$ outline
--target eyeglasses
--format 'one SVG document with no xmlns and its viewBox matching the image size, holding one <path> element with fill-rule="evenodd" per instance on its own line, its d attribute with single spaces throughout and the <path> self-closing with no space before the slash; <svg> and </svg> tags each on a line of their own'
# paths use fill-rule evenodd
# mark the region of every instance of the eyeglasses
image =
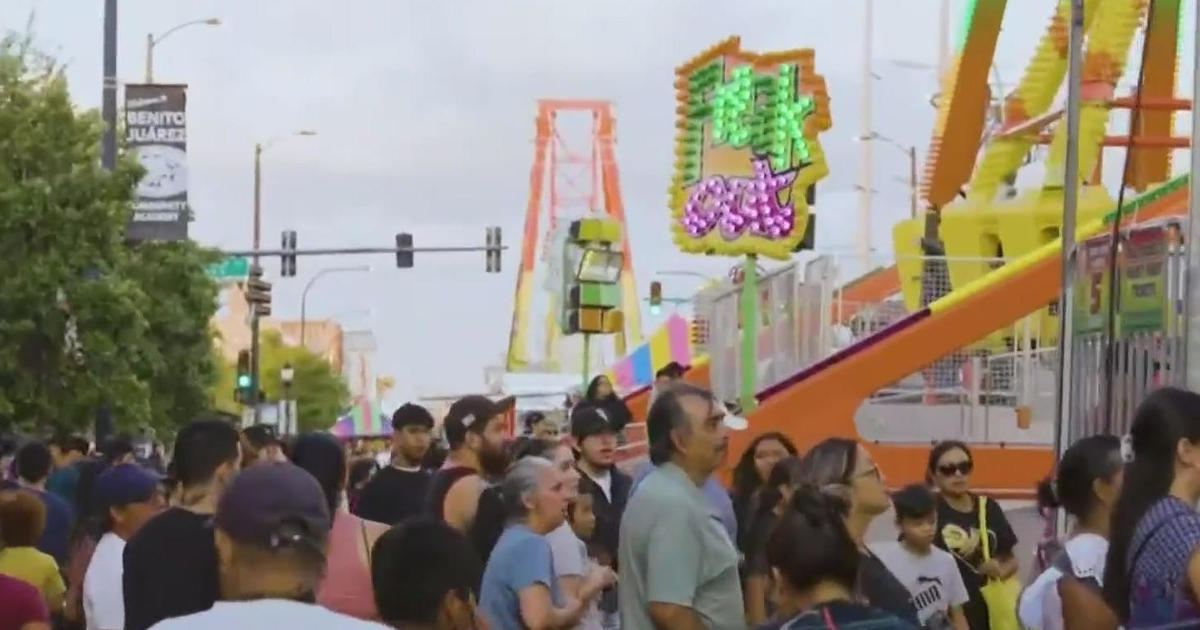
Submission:
<svg viewBox="0 0 1200 630">
<path fill-rule="evenodd" d="M 973 462 L 969 460 L 961 462 L 941 465 L 937 466 L 937 472 L 943 476 L 948 477 L 954 476 L 956 473 L 965 476 L 970 474 L 973 470 Z"/>
</svg>

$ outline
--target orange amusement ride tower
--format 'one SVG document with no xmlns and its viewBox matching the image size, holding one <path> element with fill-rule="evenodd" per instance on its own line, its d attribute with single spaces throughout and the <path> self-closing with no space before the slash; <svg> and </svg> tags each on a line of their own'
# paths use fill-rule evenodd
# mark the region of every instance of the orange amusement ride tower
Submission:
<svg viewBox="0 0 1200 630">
<path fill-rule="evenodd" d="M 614 149 L 614 118 L 611 102 L 591 100 L 539 100 L 537 108 L 535 146 L 521 252 L 521 264 L 517 277 L 512 325 L 506 360 L 506 371 L 551 373 L 575 370 L 577 364 L 571 361 L 565 371 L 560 355 L 562 335 L 557 315 L 562 296 L 555 279 L 575 271 L 561 269 L 562 230 L 573 220 L 581 218 L 606 218 L 620 222 L 623 262 L 619 282 L 624 320 L 624 330 L 614 336 L 614 359 L 624 355 L 627 347 L 641 342 L 641 325 L 625 216 Z M 530 344 L 535 277 L 540 254 L 549 280 L 543 284 L 549 300 L 544 320 L 543 352 L 538 355 L 530 354 Z M 590 133 L 581 133 L 581 128 L 590 122 Z M 542 231 L 542 212 L 546 214 L 546 230 Z"/>
</svg>

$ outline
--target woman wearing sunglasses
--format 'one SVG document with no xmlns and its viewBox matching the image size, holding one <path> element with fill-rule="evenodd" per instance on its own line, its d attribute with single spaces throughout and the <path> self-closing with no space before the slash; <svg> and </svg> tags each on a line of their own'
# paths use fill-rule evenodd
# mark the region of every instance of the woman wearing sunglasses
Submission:
<svg viewBox="0 0 1200 630">
<path fill-rule="evenodd" d="M 963 608 L 971 630 L 986 630 L 990 628 L 988 610 L 980 589 L 987 579 L 1005 579 L 1015 574 L 1019 566 L 1013 551 L 1017 542 L 1016 536 L 998 503 L 989 497 L 983 500 L 986 531 L 980 531 L 980 497 L 970 492 L 970 480 L 973 469 L 973 460 L 969 448 L 960 441 L 942 441 L 930 450 L 927 471 L 929 479 L 939 492 L 937 520 L 938 528 L 933 543 L 957 556 L 960 572 L 971 600 Z M 990 559 L 984 560 L 984 546 L 986 541 Z"/>
<path fill-rule="evenodd" d="M 856 585 L 857 594 L 866 600 L 872 607 L 888 612 L 917 626 L 917 612 L 908 590 L 870 550 L 865 543 L 865 534 L 871 522 L 891 508 L 891 500 L 886 490 L 882 474 L 867 450 L 855 440 L 839 438 L 828 438 L 815 446 L 802 458 L 797 472 L 798 482 L 815 488 L 830 501 L 843 517 L 846 530 L 859 552 Z M 794 540 L 804 542 L 803 537 Z"/>
</svg>

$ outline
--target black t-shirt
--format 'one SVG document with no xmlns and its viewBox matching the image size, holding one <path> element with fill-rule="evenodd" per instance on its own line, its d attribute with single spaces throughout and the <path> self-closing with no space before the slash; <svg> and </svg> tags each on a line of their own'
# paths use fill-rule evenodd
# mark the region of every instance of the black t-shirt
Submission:
<svg viewBox="0 0 1200 630">
<path fill-rule="evenodd" d="M 919 624 L 917 611 L 912 601 L 910 592 L 890 571 L 878 557 L 868 551 L 860 554 L 858 573 L 858 586 L 860 593 L 872 607 L 893 614 L 915 626 Z"/>
<path fill-rule="evenodd" d="M 210 516 L 197 514 L 181 508 L 171 508 L 147 522 L 127 543 L 124 553 L 123 589 L 125 613 L 125 630 L 145 630 L 164 619 L 208 610 L 219 597 L 219 582 L 216 553 Z"/>
<path fill-rule="evenodd" d="M 969 512 L 960 512 L 949 505 L 943 498 L 938 498 L 938 528 L 934 541 L 937 546 L 951 552 L 957 559 L 960 572 L 970 600 L 964 607 L 964 612 L 972 630 L 988 630 L 989 625 L 986 605 L 980 592 L 983 580 L 976 568 L 983 563 L 983 549 L 979 526 L 979 504 L 977 496 L 972 498 L 973 509 Z M 998 503 L 990 498 L 986 498 L 986 525 L 990 554 L 993 559 L 1011 554 L 1017 542 L 1017 538 Z"/>
<path fill-rule="evenodd" d="M 779 630 L 785 627 L 791 630 L 916 630 L 917 626 L 894 615 L 876 608 L 849 602 L 831 602 L 803 612 L 790 618 L 769 622 L 757 627 L 756 630 Z"/>
<path fill-rule="evenodd" d="M 747 526 L 746 546 L 742 551 L 744 555 L 744 571 L 747 576 L 756 575 L 770 575 L 770 569 L 766 557 L 766 545 L 770 535 L 778 521 L 778 517 L 773 510 L 762 510 L 751 518 Z"/>
<path fill-rule="evenodd" d="M 355 506 L 355 514 L 363 519 L 393 525 L 410 516 L 421 514 L 424 508 L 432 473 L 426 470 L 404 470 L 391 466 L 381 470 L 370 480 L 362 491 Z"/>
</svg>

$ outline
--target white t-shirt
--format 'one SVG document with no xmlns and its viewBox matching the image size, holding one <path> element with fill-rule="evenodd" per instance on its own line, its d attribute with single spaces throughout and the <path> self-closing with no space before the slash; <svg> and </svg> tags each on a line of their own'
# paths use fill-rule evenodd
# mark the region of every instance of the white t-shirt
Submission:
<svg viewBox="0 0 1200 630">
<path fill-rule="evenodd" d="M 88 630 L 122 630 L 125 625 L 125 619 L 122 582 L 123 578 L 123 553 L 126 542 L 111 531 L 100 537 L 85 573 L 82 591 L 82 600 Z"/>
<path fill-rule="evenodd" d="M 611 488 L 612 480 L 611 470 L 605 469 L 599 475 L 594 475 L 590 472 L 585 471 L 586 475 L 601 488 L 606 498 L 611 502 L 612 500 L 612 492 Z"/>
<path fill-rule="evenodd" d="M 546 536 L 551 548 L 552 561 L 555 574 L 559 577 L 572 576 L 583 578 L 591 571 L 594 561 L 588 556 L 585 543 L 576 536 L 568 523 L 565 522 Z M 603 618 L 599 610 L 599 600 L 597 596 L 590 604 L 587 611 L 577 627 L 581 630 L 603 630 Z"/>
<path fill-rule="evenodd" d="M 1019 619 L 1024 627 L 1033 630 L 1059 630 L 1063 629 L 1062 604 L 1057 585 L 1063 574 L 1057 566 L 1050 566 L 1041 574 L 1021 593 L 1017 610 Z M 1079 534 L 1066 542 L 1064 546 L 1076 578 L 1083 580 L 1090 579 L 1102 586 L 1109 543 L 1104 537 L 1094 534 Z"/>
<path fill-rule="evenodd" d="M 389 630 L 387 626 L 358 619 L 331 611 L 318 605 L 279 599 L 262 599 L 242 602 L 222 601 L 216 602 L 209 610 L 185 616 L 163 620 L 152 626 L 150 630 L 247 630 L 275 628 L 293 630 Z"/>
<path fill-rule="evenodd" d="M 918 555 L 897 541 L 869 545 L 871 550 L 909 591 L 920 622 L 924 628 L 940 628 L 949 626 L 948 614 L 951 607 L 963 605 L 970 600 L 954 557 L 950 553 L 933 546 L 927 554 Z"/>
</svg>

